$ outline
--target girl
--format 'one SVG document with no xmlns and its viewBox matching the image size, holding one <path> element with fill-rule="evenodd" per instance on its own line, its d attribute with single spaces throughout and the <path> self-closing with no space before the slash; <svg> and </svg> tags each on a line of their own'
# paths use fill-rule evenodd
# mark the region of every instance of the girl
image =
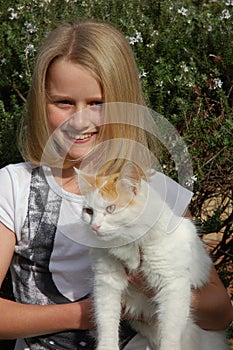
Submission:
<svg viewBox="0 0 233 350">
<path fill-rule="evenodd" d="M 142 93 L 135 61 L 129 44 L 122 34 L 111 25 L 91 20 L 67 22 L 57 28 L 47 37 L 38 55 L 28 100 L 28 111 L 22 128 L 20 148 L 23 156 L 27 162 L 8 166 L 0 170 L 0 285 L 10 265 L 16 302 L 0 299 L 0 313 L 5 316 L 0 318 L 0 335 L 1 339 L 18 338 L 15 350 L 27 349 L 95 349 L 94 341 L 89 331 L 95 326 L 92 317 L 91 279 L 92 275 L 88 254 L 88 247 L 70 239 L 67 232 L 73 229 L 72 219 L 77 233 L 82 230 L 80 216 L 73 219 L 69 215 L 71 208 L 81 210 L 82 198 L 74 176 L 73 166 L 79 167 L 94 145 L 109 138 L 113 138 L 128 132 L 129 138 L 138 140 L 147 147 L 147 139 L 132 128 L 124 128 L 114 125 L 110 128 L 101 126 L 99 107 L 100 103 L 123 102 L 141 105 L 145 104 Z M 213 267 L 209 284 L 204 289 L 193 292 L 193 307 L 198 324 L 205 329 L 225 329 L 232 320 L 232 308 L 227 294 Z M 127 322 L 123 322 L 121 331 L 122 349 L 149 349 L 144 339 L 128 328 Z M 188 205 L 191 195 L 177 184 L 164 176 L 168 188 L 181 192 L 179 209 L 181 214 Z M 62 153 L 62 149 L 54 141 L 49 149 L 48 146 L 52 135 L 56 135 L 58 129 L 58 138 L 63 137 L 70 145 L 67 154 Z M 139 288 L 144 288 L 141 278 L 129 277 L 129 281 Z M 115 170 L 121 165 L 117 159 L 101 171 Z M 63 124 L 67 128 L 61 132 Z M 173 203 L 176 197 L 168 200 Z M 73 117 L 77 112 L 79 117 Z M 89 111 L 88 118 L 85 111 Z"/>
</svg>

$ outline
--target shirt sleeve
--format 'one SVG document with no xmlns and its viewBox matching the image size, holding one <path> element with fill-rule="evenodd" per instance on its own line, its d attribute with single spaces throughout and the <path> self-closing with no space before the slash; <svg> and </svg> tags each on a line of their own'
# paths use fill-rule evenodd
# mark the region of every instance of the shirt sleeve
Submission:
<svg viewBox="0 0 233 350">
<path fill-rule="evenodd" d="M 11 175 L 10 175 L 8 167 L 7 167 L 0 169 L 0 221 L 6 226 L 13 231 L 15 231 L 14 218 L 14 200 L 13 185 Z"/>
<path fill-rule="evenodd" d="M 24 223 L 27 212 L 29 191 L 30 191 L 31 172 L 33 166 L 29 163 L 18 163 L 9 165 L 4 168 L 0 169 L 0 221 L 15 233 L 18 239 L 20 239 L 21 232 L 22 226 Z"/>
<path fill-rule="evenodd" d="M 178 183 L 162 173 L 156 172 L 154 176 L 151 177 L 151 184 L 153 188 L 161 197 L 168 205 L 172 210 L 175 215 L 179 216 L 183 216 L 192 198 L 193 193 L 182 186 Z"/>
</svg>

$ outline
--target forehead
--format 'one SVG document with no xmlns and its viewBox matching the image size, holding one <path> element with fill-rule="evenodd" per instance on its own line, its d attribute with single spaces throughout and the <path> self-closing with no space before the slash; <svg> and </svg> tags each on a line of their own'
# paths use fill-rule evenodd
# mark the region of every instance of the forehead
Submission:
<svg viewBox="0 0 233 350">
<path fill-rule="evenodd" d="M 74 94 L 75 92 L 82 96 L 87 94 L 92 95 L 102 96 L 102 91 L 99 80 L 97 78 L 93 73 L 86 69 L 81 65 L 67 60 L 63 58 L 59 58 L 52 63 L 48 69 L 47 76 L 47 87 L 50 92 L 54 93 L 69 94 L 69 93 Z"/>
<path fill-rule="evenodd" d="M 117 186 L 117 181 L 119 177 L 119 174 L 113 174 L 115 175 L 111 175 L 106 178 L 102 178 L 96 179 L 96 184 L 98 191 L 99 195 L 105 199 L 106 201 L 111 202 L 115 201 L 118 197 Z"/>
<path fill-rule="evenodd" d="M 95 187 L 94 191 L 89 193 L 88 197 L 88 201 L 91 206 L 99 209 L 104 208 L 108 205 L 116 204 L 118 208 L 126 207 L 133 204 L 134 202 L 133 198 L 132 191 L 128 190 L 125 186 L 121 186 L 118 181 L 119 179 L 119 173 L 106 177 L 96 178 L 95 183 Z"/>
</svg>

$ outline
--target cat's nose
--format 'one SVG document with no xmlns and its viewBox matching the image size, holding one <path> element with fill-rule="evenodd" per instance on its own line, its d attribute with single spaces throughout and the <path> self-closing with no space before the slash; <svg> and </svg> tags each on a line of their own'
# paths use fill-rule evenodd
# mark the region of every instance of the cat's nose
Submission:
<svg viewBox="0 0 233 350">
<path fill-rule="evenodd" d="M 93 225 L 91 226 L 93 230 L 97 232 L 99 230 L 100 226 L 100 225 L 95 224 L 91 224 Z"/>
</svg>

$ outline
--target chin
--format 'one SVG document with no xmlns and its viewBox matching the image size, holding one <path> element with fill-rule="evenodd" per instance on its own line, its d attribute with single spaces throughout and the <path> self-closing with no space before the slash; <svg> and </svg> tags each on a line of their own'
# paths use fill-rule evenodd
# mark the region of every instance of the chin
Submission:
<svg viewBox="0 0 233 350">
<path fill-rule="evenodd" d="M 87 156 L 91 151 L 93 147 L 91 146 L 93 145 L 86 145 L 85 147 L 79 146 L 72 146 L 67 155 L 67 158 L 74 160 L 80 161 L 81 160 Z"/>
<path fill-rule="evenodd" d="M 115 238 L 117 238 L 114 233 L 116 232 L 114 231 L 101 231 L 102 230 L 95 232 L 95 233 L 97 237 L 103 239 L 101 240 L 107 241 L 111 240 Z"/>
<path fill-rule="evenodd" d="M 88 155 L 89 149 L 88 151 L 80 153 L 69 152 L 67 156 L 67 160 L 68 160 L 74 163 L 79 163 L 83 160 L 84 160 L 87 155 Z"/>
</svg>

